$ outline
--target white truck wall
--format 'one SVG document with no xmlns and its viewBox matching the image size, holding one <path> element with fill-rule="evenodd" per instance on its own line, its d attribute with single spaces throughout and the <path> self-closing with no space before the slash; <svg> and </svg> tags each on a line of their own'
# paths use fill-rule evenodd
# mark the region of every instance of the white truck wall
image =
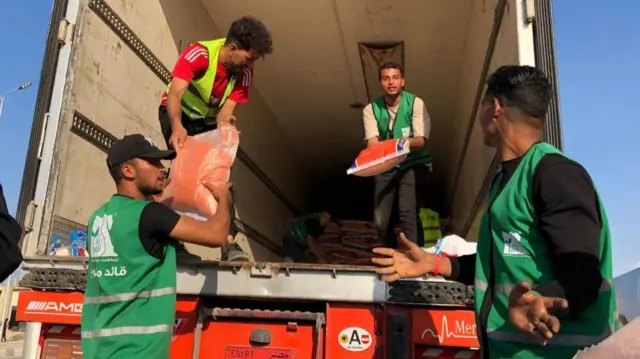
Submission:
<svg viewBox="0 0 640 359">
<path fill-rule="evenodd" d="M 466 22 L 467 27 L 459 81 L 457 88 L 456 104 L 452 107 L 454 111 L 452 115 L 450 145 L 451 154 L 444 168 L 447 180 L 446 185 L 446 192 L 450 193 L 455 190 L 454 176 L 458 170 L 459 160 L 462 153 L 465 137 L 473 107 L 474 98 L 476 94 L 486 52 L 493 25 L 494 10 L 498 0 L 487 1 L 473 1 L 471 9 Z"/>
<path fill-rule="evenodd" d="M 473 217 L 483 212 L 474 213 L 478 208 L 474 208 L 479 195 L 486 197 L 486 191 L 480 191 L 486 179 L 493 176 L 491 165 L 495 157 L 495 150 L 484 145 L 482 130 L 477 120 L 478 110 L 474 115 L 473 129 L 460 171 L 459 183 L 453 183 L 454 193 L 452 209 L 453 226 L 459 231 L 469 227 L 473 219 L 477 228 L 478 220 Z M 479 79 L 487 46 L 487 40 L 491 31 L 490 25 L 494 14 L 495 6 L 491 8 L 479 1 L 474 3 L 474 9 L 468 29 L 466 60 L 463 70 L 467 76 L 462 76 L 455 132 L 455 149 L 462 148 L 467 125 L 472 112 Z M 524 22 L 524 1 L 508 1 L 503 17 L 487 76 L 501 66 L 508 64 L 534 64 L 533 34 L 530 25 Z M 469 240 L 475 240 L 475 234 L 468 236 Z M 471 40 L 476 36 L 484 41 Z M 457 162 L 451 164 L 457 166 Z"/>
<path fill-rule="evenodd" d="M 157 145 L 164 146 L 157 116 L 158 103 L 165 85 L 113 31 L 91 10 L 86 10 L 79 26 L 82 33 L 79 42 L 80 47 L 71 94 L 72 99 L 71 110 L 66 116 L 66 128 L 59 136 L 63 152 L 55 203 L 55 214 L 65 219 L 85 225 L 91 213 L 113 193 L 115 188 L 105 164 L 106 154 L 96 147 L 69 131 L 74 109 L 117 137 L 138 132 L 150 136 Z M 111 1 L 106 2 L 170 71 L 181 50 L 191 41 L 216 38 L 223 35 L 213 24 L 199 2 L 194 0 L 176 1 Z M 237 111 L 238 125 L 241 135 L 241 147 L 246 153 L 275 184 L 296 207 L 301 208 L 305 201 L 304 174 L 283 139 L 283 135 L 273 116 L 257 91 L 252 90 L 250 104 L 241 105 Z M 239 159 L 231 172 L 236 194 L 236 205 L 239 218 L 280 246 L 286 219 L 294 215 Z M 258 260 L 274 260 L 279 256 L 254 242 L 247 242 L 245 238 L 238 238 L 240 244 Z M 207 259 L 219 258 L 219 251 L 189 248 Z"/>
<path fill-rule="evenodd" d="M 640 316 L 640 268 L 637 268 L 614 278 L 614 287 L 616 292 L 618 305 L 618 312 L 626 317 L 629 322 Z"/>
</svg>

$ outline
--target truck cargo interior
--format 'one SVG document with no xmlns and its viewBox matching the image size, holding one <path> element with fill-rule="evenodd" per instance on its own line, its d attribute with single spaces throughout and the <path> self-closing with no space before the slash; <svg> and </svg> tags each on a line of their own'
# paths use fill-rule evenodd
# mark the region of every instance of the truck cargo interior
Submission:
<svg viewBox="0 0 640 359">
<path fill-rule="evenodd" d="M 29 195 L 42 202 L 35 210 L 34 230 L 28 236 L 38 236 L 38 241 L 28 241 L 26 253 L 42 256 L 52 235 L 67 236 L 72 229 L 84 228 L 91 213 L 113 193 L 114 187 L 105 165 L 105 150 L 115 138 L 137 132 L 148 135 L 158 144 L 163 144 L 157 117 L 158 102 L 180 51 L 193 41 L 222 37 L 233 20 L 249 14 L 263 20 L 272 33 L 275 52 L 257 63 L 249 103 L 238 107 L 236 115 L 241 136 L 240 149 L 232 173 L 239 224 L 244 235 L 237 241 L 259 261 L 280 261 L 282 251 L 281 237 L 295 215 L 324 208 L 330 209 L 336 218 L 371 220 L 373 211 L 372 179 L 346 175 L 346 171 L 365 144 L 362 120 L 362 107 L 380 95 L 376 68 L 384 61 L 397 61 L 405 67 L 406 89 L 424 99 L 433 124 L 427 146 L 434 159 L 429 205 L 451 224 L 452 232 L 474 241 L 473 233 L 494 162 L 494 151 L 484 146 L 475 117 L 487 74 L 504 64 L 535 64 L 534 41 L 531 26 L 527 26 L 527 2 L 495 0 L 411 0 L 400 2 L 385 0 L 258 1 L 186 0 L 163 0 L 155 1 L 90 1 L 88 8 L 80 11 L 75 31 L 82 34 L 82 39 L 70 52 L 67 79 L 71 95 L 62 100 L 60 116 L 51 116 L 43 143 L 46 159 L 52 166 L 40 169 L 33 188 L 24 189 L 21 197 L 22 217 L 26 216 Z M 219 258 L 219 251 L 189 248 L 206 260 Z"/>
<path fill-rule="evenodd" d="M 368 265 L 377 233 L 352 220 L 373 220 L 373 179 L 347 175 L 347 170 L 365 145 L 362 113 L 364 106 L 379 96 L 378 66 L 390 60 L 404 65 L 407 90 L 424 100 L 432 121 L 427 145 L 434 161 L 427 206 L 439 212 L 443 230 L 474 242 L 492 178 L 499 165 L 493 150 L 485 146 L 476 116 L 488 74 L 505 64 L 534 65 L 543 70 L 557 87 L 551 2 L 547 0 L 271 0 L 56 0 L 53 4 L 16 219 L 25 226 L 21 249 L 24 257 L 18 281 L 21 287 L 15 320 L 25 323 L 23 359 L 83 357 L 82 337 L 142 333 L 136 323 L 122 327 L 108 325 L 96 331 L 81 328 L 84 303 L 144 303 L 147 309 L 155 296 L 176 300 L 170 348 L 170 358 L 356 358 L 480 357 L 474 287 L 436 274 L 387 283 Z M 221 250 L 186 244 L 187 250 L 199 258 L 178 256 L 175 283 L 162 272 L 163 288 L 150 287 L 146 278 L 125 248 L 89 260 L 85 245 L 107 248 L 113 225 L 108 219 L 97 234 L 86 227 L 91 215 L 116 192 L 106 164 L 106 154 L 115 141 L 127 134 L 142 133 L 164 148 L 157 111 L 178 55 L 192 42 L 222 38 L 233 21 L 249 14 L 262 20 L 272 33 L 274 53 L 256 62 L 249 102 L 238 106 L 235 113 L 241 141 L 231 173 L 236 211 L 237 241 L 253 262 L 221 261 Z M 284 262 L 283 235 L 298 215 L 328 208 L 342 226 L 319 239 L 324 248 L 339 247 L 328 264 Z M 546 141 L 562 149 L 558 98 L 553 96 L 544 129 Z M 119 283 L 125 293 L 94 296 L 95 277 Z M 169 332 L 169 321 L 148 328 L 154 333 Z M 104 258 L 112 268 L 103 270 L 92 266 Z M 118 243 L 128 242 L 118 229 Z"/>
</svg>

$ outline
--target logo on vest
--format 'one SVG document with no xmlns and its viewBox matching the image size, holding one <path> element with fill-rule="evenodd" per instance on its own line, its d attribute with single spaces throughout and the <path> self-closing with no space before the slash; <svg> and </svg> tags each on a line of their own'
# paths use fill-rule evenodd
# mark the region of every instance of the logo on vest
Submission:
<svg viewBox="0 0 640 359">
<path fill-rule="evenodd" d="M 105 258 L 103 261 L 110 261 L 106 258 L 112 257 L 118 257 L 117 253 L 114 250 L 110 235 L 110 232 L 113 225 L 113 216 L 109 214 L 105 214 L 104 216 L 97 216 L 95 217 L 91 231 L 90 246 L 91 250 L 90 255 L 92 259 L 97 258 Z"/>
<path fill-rule="evenodd" d="M 402 130 L 402 133 L 403 137 L 410 137 L 411 135 L 411 127 L 404 127 L 400 130 Z"/>
<path fill-rule="evenodd" d="M 519 233 L 513 232 L 505 233 L 507 232 L 502 232 L 502 236 L 504 241 L 504 245 L 503 256 L 530 256 L 528 250 L 522 245 L 521 241 L 521 237 Z"/>
</svg>

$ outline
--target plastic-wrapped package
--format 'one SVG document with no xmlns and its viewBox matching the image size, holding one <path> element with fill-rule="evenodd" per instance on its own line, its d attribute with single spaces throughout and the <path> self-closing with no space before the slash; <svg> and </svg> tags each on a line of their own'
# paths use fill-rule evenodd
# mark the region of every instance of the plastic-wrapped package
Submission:
<svg viewBox="0 0 640 359">
<path fill-rule="evenodd" d="M 231 126 L 226 126 L 221 128 L 203 133 L 195 136 L 189 136 L 171 166 L 170 175 L 170 181 L 163 191 L 159 201 L 181 214 L 190 216 L 200 220 L 204 220 L 216 213 L 217 203 L 211 193 L 203 184 L 223 185 L 229 181 L 231 167 L 235 159 L 239 143 L 239 134 L 236 128 Z"/>
<path fill-rule="evenodd" d="M 82 230 L 77 230 L 69 233 L 70 243 L 68 246 L 63 244 L 59 235 L 54 235 L 51 239 L 51 241 L 47 250 L 47 255 L 54 256 L 88 256 L 86 249 L 86 232 Z"/>
<path fill-rule="evenodd" d="M 62 251 L 62 250 L 66 248 L 61 242 L 60 238 L 58 235 L 54 235 L 51 239 L 50 243 L 47 249 L 47 255 L 51 256 L 58 255 L 57 253 Z M 68 250 L 67 248 L 67 252 L 68 254 Z"/>
<path fill-rule="evenodd" d="M 382 141 L 363 150 L 359 154 L 351 167 L 347 170 L 347 174 L 365 177 L 373 176 L 388 171 L 405 160 L 410 152 L 409 146 L 409 142 L 403 139 L 391 139 Z"/>
<path fill-rule="evenodd" d="M 476 252 L 477 242 L 469 242 L 462 238 L 456 235 L 448 235 L 443 238 L 439 239 L 435 245 L 431 247 L 427 248 L 422 248 L 425 252 L 433 254 L 443 254 L 452 257 L 456 257 L 466 255 L 475 254 Z"/>
<path fill-rule="evenodd" d="M 87 235 L 85 231 L 79 230 L 70 233 L 70 252 L 71 256 L 88 256 L 86 249 L 86 239 Z"/>
</svg>

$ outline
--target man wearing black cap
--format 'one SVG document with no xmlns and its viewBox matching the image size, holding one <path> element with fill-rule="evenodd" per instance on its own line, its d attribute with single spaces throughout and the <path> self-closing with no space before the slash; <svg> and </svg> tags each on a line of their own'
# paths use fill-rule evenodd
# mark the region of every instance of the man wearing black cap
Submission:
<svg viewBox="0 0 640 359">
<path fill-rule="evenodd" d="M 86 358 L 168 358 L 173 326 L 175 318 L 177 265 L 175 247 L 176 240 L 212 247 L 219 247 L 226 243 L 230 224 L 230 214 L 227 210 L 230 199 L 230 184 L 218 187 L 206 185 L 220 205 L 219 210 L 208 221 L 200 221 L 182 216 L 160 203 L 146 200 L 151 196 L 161 193 L 164 186 L 166 170 L 160 161 L 176 158 L 174 150 L 160 150 L 148 138 L 135 133 L 115 142 L 108 152 L 107 165 L 117 187 L 117 193 L 92 214 L 88 224 L 89 240 L 89 260 L 82 316 L 82 348 Z"/>
</svg>

